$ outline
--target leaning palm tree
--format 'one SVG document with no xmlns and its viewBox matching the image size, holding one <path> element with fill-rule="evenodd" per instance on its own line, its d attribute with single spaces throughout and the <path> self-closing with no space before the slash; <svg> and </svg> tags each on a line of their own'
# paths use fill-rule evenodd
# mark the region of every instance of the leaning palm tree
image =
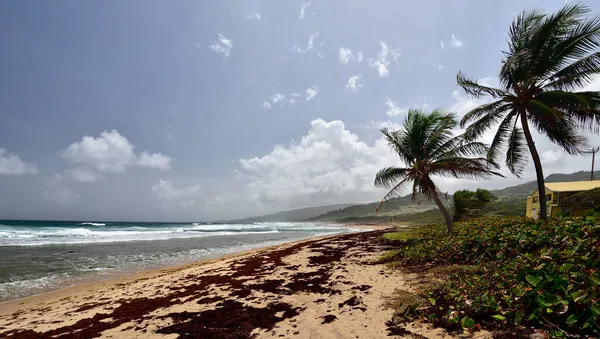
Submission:
<svg viewBox="0 0 600 339">
<path fill-rule="evenodd" d="M 540 194 L 539 199 L 540 204 L 539 217 L 545 220 L 547 216 L 544 176 L 539 155 L 530 128 L 530 124 L 541 134 L 570 154 L 578 154 L 586 139 L 578 133 L 584 128 L 598 133 L 600 123 L 600 91 L 578 91 L 600 73 L 600 16 L 588 17 L 589 9 L 582 5 L 567 5 L 555 14 L 549 15 L 537 11 L 525 12 L 515 19 L 509 31 L 508 48 L 505 52 L 499 76 L 500 88 L 489 87 L 468 78 L 459 72 L 457 82 L 469 96 L 476 99 L 490 97 L 494 100 L 470 111 L 462 118 L 461 127 L 471 124 L 464 133 L 468 139 L 480 138 L 492 126 L 499 124 L 488 153 L 488 158 L 498 161 L 502 150 L 507 149 L 504 159 L 509 170 L 519 178 L 527 162 L 527 146 L 534 164 Z"/>
<path fill-rule="evenodd" d="M 410 109 L 401 130 L 392 132 L 385 129 L 381 130 L 393 151 L 398 154 L 401 161 L 405 163 L 406 167 L 389 167 L 381 169 L 375 176 L 375 186 L 390 188 L 390 190 L 377 205 L 378 212 L 382 203 L 399 194 L 401 190 L 412 182 L 412 194 L 413 200 L 418 193 L 434 201 L 445 219 L 449 233 L 453 233 L 453 224 L 452 219 L 439 197 L 440 192 L 432 179 L 433 175 L 458 178 L 483 179 L 500 174 L 492 170 L 499 166 L 485 158 L 488 148 L 483 143 L 475 141 L 467 141 L 461 136 L 454 136 L 453 130 L 458 124 L 455 114 L 438 109 L 429 114 L 422 111 Z"/>
</svg>

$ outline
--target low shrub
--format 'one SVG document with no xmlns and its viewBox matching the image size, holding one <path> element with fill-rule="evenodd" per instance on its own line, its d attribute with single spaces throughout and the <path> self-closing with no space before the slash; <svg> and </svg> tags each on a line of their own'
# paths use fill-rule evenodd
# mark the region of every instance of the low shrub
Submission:
<svg viewBox="0 0 600 339">
<path fill-rule="evenodd" d="M 597 336 L 600 332 L 600 219 L 593 217 L 581 218 L 555 218 L 545 222 L 521 218 L 485 218 L 456 224 L 456 235 L 450 236 L 445 235 L 443 226 L 429 226 L 407 232 L 405 245 L 398 249 L 390 259 L 407 269 L 420 270 L 424 268 L 456 264 L 476 265 L 474 271 L 449 274 L 444 283 L 423 293 L 430 303 L 428 307 L 415 308 L 415 312 L 407 317 L 423 316 L 434 324 L 450 329 L 471 328 L 481 326 L 493 328 L 510 326 L 543 328 L 548 335 L 558 337 L 569 335 L 588 335 Z"/>
</svg>

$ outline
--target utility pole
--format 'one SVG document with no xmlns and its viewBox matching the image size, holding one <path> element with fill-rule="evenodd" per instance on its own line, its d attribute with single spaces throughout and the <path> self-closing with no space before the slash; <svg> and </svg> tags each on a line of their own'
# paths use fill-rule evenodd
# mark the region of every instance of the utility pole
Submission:
<svg viewBox="0 0 600 339">
<path fill-rule="evenodd" d="M 594 181 L 594 171 L 595 159 L 595 155 L 600 149 L 600 147 L 595 147 L 597 148 L 593 148 L 590 150 L 582 152 L 585 153 L 591 153 L 592 155 L 592 161 L 591 172 L 591 176 L 590 180 Z"/>
</svg>

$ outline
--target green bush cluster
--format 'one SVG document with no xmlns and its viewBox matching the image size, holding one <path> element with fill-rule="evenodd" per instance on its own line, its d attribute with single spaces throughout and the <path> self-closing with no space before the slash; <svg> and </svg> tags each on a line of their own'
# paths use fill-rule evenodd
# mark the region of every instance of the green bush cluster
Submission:
<svg viewBox="0 0 600 339">
<path fill-rule="evenodd" d="M 588 335 L 597 336 L 600 332 L 600 219 L 594 216 L 583 218 L 555 218 L 545 222 L 521 218 L 485 218 L 457 224 L 455 236 L 446 236 L 442 226 L 432 226 L 410 231 L 405 244 L 386 258 L 406 267 L 415 269 L 455 264 L 471 264 L 476 266 L 476 270 L 466 273 L 462 272 L 450 274 L 444 283 L 423 293 L 430 303 L 427 307 L 411 308 L 412 312 L 406 317 L 425 316 L 433 323 L 450 329 L 471 328 L 480 326 L 495 327 L 505 327 L 511 325 L 523 328 L 529 327 L 544 328 L 549 335 L 558 337 L 568 335 Z"/>
</svg>

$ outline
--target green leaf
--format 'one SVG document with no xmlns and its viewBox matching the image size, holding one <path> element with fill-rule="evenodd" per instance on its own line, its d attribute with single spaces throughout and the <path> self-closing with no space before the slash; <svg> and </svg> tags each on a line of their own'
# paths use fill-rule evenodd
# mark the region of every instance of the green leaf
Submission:
<svg viewBox="0 0 600 339">
<path fill-rule="evenodd" d="M 578 322 L 578 318 L 575 314 L 571 314 L 567 319 L 566 321 L 567 325 L 571 326 Z"/>
<path fill-rule="evenodd" d="M 563 264 L 559 269 L 560 272 L 562 273 L 566 273 L 570 271 L 573 266 L 572 264 Z"/>
<path fill-rule="evenodd" d="M 436 300 L 433 298 L 428 298 L 429 302 L 433 305 L 436 305 Z"/>
<path fill-rule="evenodd" d="M 590 275 L 590 280 L 593 285 L 600 285 L 600 274 L 596 272 Z"/>
<path fill-rule="evenodd" d="M 586 299 L 588 296 L 587 292 L 582 290 L 577 291 L 570 294 L 575 302 L 580 302 Z"/>
<path fill-rule="evenodd" d="M 521 311 L 517 311 L 515 315 L 515 324 L 520 325 L 522 323 L 523 319 L 523 312 Z"/>
<path fill-rule="evenodd" d="M 461 321 L 461 325 L 463 328 L 467 328 L 470 329 L 474 327 L 475 323 L 475 321 L 471 318 L 467 316 L 464 316 Z"/>
<path fill-rule="evenodd" d="M 524 278 L 533 286 L 536 287 L 543 278 L 534 276 L 532 275 L 528 275 Z"/>
<path fill-rule="evenodd" d="M 596 303 L 593 303 L 590 308 L 593 314 L 597 316 L 600 316 L 600 304 Z"/>
<path fill-rule="evenodd" d="M 506 318 L 503 316 L 498 314 L 496 315 L 492 315 L 492 319 L 493 318 L 500 321 L 504 321 Z"/>
<path fill-rule="evenodd" d="M 547 293 L 543 293 L 539 295 L 538 294 L 537 300 L 540 305 L 546 307 L 551 307 L 555 305 L 556 303 L 556 296 Z"/>
</svg>

